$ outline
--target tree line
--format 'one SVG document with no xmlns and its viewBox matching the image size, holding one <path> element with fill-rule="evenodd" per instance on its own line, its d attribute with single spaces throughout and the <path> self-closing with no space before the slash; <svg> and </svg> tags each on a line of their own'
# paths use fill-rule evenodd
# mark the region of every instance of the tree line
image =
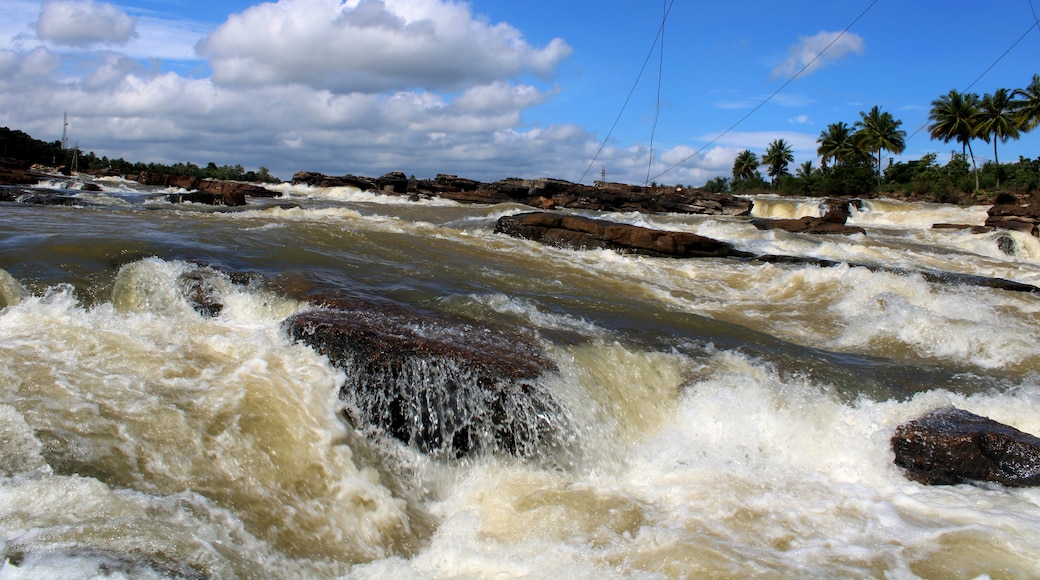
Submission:
<svg viewBox="0 0 1040 580">
<path fill-rule="evenodd" d="M 85 153 L 77 148 L 65 149 L 60 141 L 46 142 L 35 139 L 22 131 L 0 126 L 0 157 L 16 159 L 35 164 L 68 170 L 74 165 L 79 171 L 112 175 L 129 175 L 144 172 L 183 176 L 262 183 L 281 183 L 280 179 L 272 175 L 265 166 L 256 171 L 248 171 L 240 164 L 218 166 L 213 161 L 202 167 L 190 162 L 181 162 L 170 165 L 156 163 L 130 162 L 121 158 L 111 159 L 106 156 L 98 157 L 92 152 Z"/>
<path fill-rule="evenodd" d="M 1010 90 L 1003 87 L 984 95 L 954 90 L 932 101 L 927 128 L 931 139 L 961 144 L 961 153 L 953 152 L 946 165 L 939 165 L 937 154 L 928 154 L 916 161 L 883 163 L 884 152 L 897 155 L 905 150 L 906 132 L 901 128 L 902 122 L 876 105 L 851 126 L 844 122 L 831 123 L 817 138 L 820 167 L 814 167 L 812 161 L 803 162 L 792 176 L 789 169 L 794 160 L 791 145 L 782 138 L 770 143 L 761 158 L 749 149 L 740 152 L 734 160 L 732 178 L 718 177 L 708 182 L 706 189 L 717 192 L 748 192 L 773 190 L 781 193 L 804 195 L 867 195 L 874 191 L 932 198 L 936 201 L 958 201 L 967 192 L 977 195 L 988 190 L 1024 194 L 1040 190 L 1040 159 L 1021 158 L 1015 163 L 999 163 L 998 143 L 1006 143 L 1040 126 L 1040 74 L 1034 74 L 1031 82 L 1024 88 Z M 993 161 L 978 167 L 972 144 L 977 139 L 993 145 Z M 767 183 L 759 171 L 766 167 Z"/>
</svg>

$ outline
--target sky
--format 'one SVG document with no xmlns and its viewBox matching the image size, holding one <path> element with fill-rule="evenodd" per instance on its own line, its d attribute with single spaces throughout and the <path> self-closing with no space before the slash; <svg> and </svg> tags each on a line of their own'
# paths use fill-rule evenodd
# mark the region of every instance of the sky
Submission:
<svg viewBox="0 0 1040 580">
<path fill-rule="evenodd" d="M 277 2 L 169 0 L 3 0 L 0 21 L 0 124 L 49 142 L 61 140 L 66 112 L 68 143 L 101 156 L 144 162 L 240 165 L 251 171 L 263 167 L 286 181 L 298 170 L 377 177 L 393 170 L 426 179 L 442 173 L 481 180 L 550 177 L 588 184 L 603 177 L 616 182 L 702 185 L 716 176 L 730 176 L 735 155 L 747 148 L 761 156 L 770 142 L 784 138 L 793 148 L 796 166 L 808 160 L 819 166 L 816 139 L 829 124 L 842 121 L 852 125 L 875 105 L 892 114 L 907 133 L 905 151 L 894 159 L 901 162 L 936 152 L 943 164 L 960 145 L 930 140 L 926 126 L 931 102 L 954 89 L 982 94 L 1025 87 L 1040 69 L 1040 0 L 894 2 L 890 0 L 692 2 L 688 0 L 470 0 L 281 0 Z M 997 147 L 1000 161 L 1040 157 L 1040 129 Z M 993 159 L 993 145 L 978 140 L 972 144 L 979 163 Z"/>
</svg>

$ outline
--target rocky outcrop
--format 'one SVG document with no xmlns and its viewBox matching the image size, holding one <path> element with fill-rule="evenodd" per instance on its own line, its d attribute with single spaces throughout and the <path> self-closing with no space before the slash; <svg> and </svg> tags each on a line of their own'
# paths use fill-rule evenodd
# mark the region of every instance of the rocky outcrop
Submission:
<svg viewBox="0 0 1040 580">
<path fill-rule="evenodd" d="M 1040 225 L 1040 203 L 1036 202 L 1027 205 L 1007 204 L 995 204 L 988 211 L 988 216 L 985 222 L 985 226 L 1024 232 L 1036 236 L 1040 235 L 1039 223 Z"/>
<path fill-rule="evenodd" d="M 620 252 L 660 257 L 686 258 L 695 257 L 747 257 L 751 255 L 736 250 L 729 244 L 688 232 L 658 230 L 633 225 L 549 212 L 532 212 L 499 218 L 494 232 L 539 242 L 547 245 L 575 249 L 608 249 Z"/>
<path fill-rule="evenodd" d="M 435 456 L 451 458 L 475 453 L 501 451 L 528 458 L 561 442 L 571 430 L 564 409 L 537 379 L 557 368 L 532 342 L 512 332 L 490 328 L 440 314 L 425 313 L 398 305 L 339 299 L 329 306 L 294 315 L 286 324 L 290 336 L 314 348 L 347 374 L 339 396 L 346 403 L 345 416 L 355 427 L 395 438 Z"/>
<path fill-rule="evenodd" d="M 752 224 L 760 230 L 767 230 L 778 229 L 794 233 L 844 235 L 865 234 L 865 230 L 860 227 L 831 222 L 824 219 L 807 216 L 799 219 L 753 219 Z"/>
<path fill-rule="evenodd" d="M 679 187 L 644 187 L 614 183 L 599 182 L 591 186 L 551 178 L 531 179 L 509 178 L 491 183 L 485 183 L 442 173 L 432 180 L 411 179 L 400 172 L 392 172 L 376 179 L 353 176 L 331 177 L 316 173 L 298 172 L 291 183 L 324 187 L 349 186 L 390 195 L 405 195 L 417 197 L 439 197 L 465 203 L 519 203 L 542 209 L 566 208 L 605 211 L 669 212 L 715 215 L 750 215 L 752 203 L 748 199 Z"/>
<path fill-rule="evenodd" d="M 827 200 L 825 204 L 826 210 L 822 217 L 814 217 L 808 216 L 797 219 L 769 219 L 757 218 L 752 220 L 752 224 L 758 229 L 763 230 L 778 229 L 794 233 L 844 235 L 865 234 L 865 230 L 859 227 L 846 225 L 846 221 L 850 217 L 849 200 Z"/>
<path fill-rule="evenodd" d="M 374 180 L 368 178 L 351 175 L 347 175 L 339 177 L 327 176 L 320 173 L 300 171 L 293 175 L 292 184 L 297 185 L 306 185 L 325 188 L 332 187 L 353 187 L 364 191 L 378 189 Z"/>
<path fill-rule="evenodd" d="M 30 171 L 30 163 L 21 160 L 8 158 L 0 158 L 0 185 L 34 185 L 39 182 L 38 178 Z"/>
<path fill-rule="evenodd" d="M 1014 428 L 960 409 L 948 408 L 938 410 L 899 426 L 891 439 L 896 464 L 904 469 L 907 477 L 918 482 L 935 485 L 956 484 L 974 481 L 996 482 L 1008 486 L 1040 486 L 1040 438 L 1020 431 Z"/>
<path fill-rule="evenodd" d="M 148 172 L 143 172 L 135 176 L 127 177 L 145 185 L 189 190 L 189 193 L 168 195 L 169 200 L 174 203 L 189 202 L 213 205 L 236 206 L 246 205 L 246 197 L 273 197 L 279 194 L 260 186 L 244 182 L 206 179 L 196 177 L 171 175 Z"/>
</svg>

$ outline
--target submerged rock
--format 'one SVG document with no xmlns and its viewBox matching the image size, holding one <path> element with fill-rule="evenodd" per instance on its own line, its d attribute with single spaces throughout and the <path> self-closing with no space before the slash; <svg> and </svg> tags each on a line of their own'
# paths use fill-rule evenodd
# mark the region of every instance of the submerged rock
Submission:
<svg viewBox="0 0 1040 580">
<path fill-rule="evenodd" d="M 544 374 L 557 370 L 554 364 L 530 342 L 513 333 L 488 328 L 442 315 L 421 313 L 398 305 L 375 305 L 357 301 L 352 304 L 339 303 L 336 308 L 315 309 L 291 317 L 286 323 L 290 336 L 314 348 L 347 374 L 339 397 L 348 405 L 344 412 L 356 428 L 370 428 L 437 456 L 458 457 L 480 452 L 501 451 L 524 457 L 535 456 L 545 445 L 556 445 L 569 430 L 564 408 L 537 380 Z"/>
<path fill-rule="evenodd" d="M 984 417 L 956 408 L 938 410 L 899 426 L 891 440 L 896 464 L 905 469 L 906 476 L 912 480 L 931 485 L 957 484 L 973 481 L 987 481 L 1015 487 L 1040 485 L 1040 438 Z"/>
<path fill-rule="evenodd" d="M 609 249 L 621 252 L 660 257 L 688 258 L 693 257 L 749 257 L 749 254 L 736 250 L 729 244 L 688 232 L 681 232 L 652 229 L 633 225 L 549 212 L 532 212 L 499 218 L 494 232 L 532 240 L 548 245 L 577 249 Z"/>
</svg>

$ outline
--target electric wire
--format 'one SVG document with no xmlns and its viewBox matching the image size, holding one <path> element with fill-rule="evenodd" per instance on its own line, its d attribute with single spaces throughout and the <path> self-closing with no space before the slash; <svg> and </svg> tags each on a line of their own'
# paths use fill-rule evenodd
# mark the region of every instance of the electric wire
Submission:
<svg viewBox="0 0 1040 580">
<path fill-rule="evenodd" d="M 1027 28 L 1024 33 L 1020 36 L 997 58 L 961 92 L 966 93 L 969 91 L 1005 57 L 1032 32 L 1034 28 L 1040 30 L 1040 20 L 1036 19 L 1036 14 L 1034 10 L 1034 21 Z M 907 143 L 922 131 L 928 127 L 929 123 L 925 122 L 906 138 Z M 1030 6 L 1032 10 L 1032 1 L 1029 0 Z"/>
<path fill-rule="evenodd" d="M 582 183 L 599 157 L 617 126 L 635 91 L 650 60 L 653 55 L 659 41 L 663 36 L 665 24 L 675 2 L 675 0 L 671 0 L 666 11 L 664 18 L 637 76 L 614 122 L 593 158 L 577 183 Z"/>
<path fill-rule="evenodd" d="M 657 64 L 657 99 L 654 103 L 653 124 L 650 128 L 650 157 L 647 161 L 647 179 L 642 183 L 645 186 L 650 184 L 650 173 L 653 167 L 653 139 L 657 132 L 657 123 L 660 119 L 660 86 L 661 78 L 665 76 L 665 22 L 668 18 L 668 0 L 665 0 L 664 8 L 664 19 L 661 20 L 660 27 L 660 59 Z"/>
<path fill-rule="evenodd" d="M 872 0 L 862 12 L 818 53 L 806 64 L 789 78 L 776 90 L 729 127 L 706 144 L 678 162 L 653 177 L 655 181 L 666 174 L 681 166 L 720 140 L 753 115 L 779 94 L 789 85 L 819 60 L 835 43 L 846 35 L 853 26 L 857 23 L 877 4 L 879 0 Z"/>
</svg>

